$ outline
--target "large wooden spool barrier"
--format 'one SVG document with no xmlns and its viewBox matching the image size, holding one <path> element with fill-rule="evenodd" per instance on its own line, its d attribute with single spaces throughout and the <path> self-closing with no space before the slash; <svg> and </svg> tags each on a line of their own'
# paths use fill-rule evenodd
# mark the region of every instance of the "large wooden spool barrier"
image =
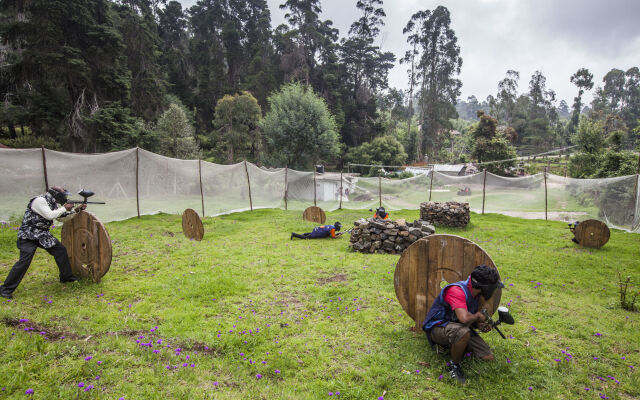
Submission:
<svg viewBox="0 0 640 400">
<path fill-rule="evenodd" d="M 324 211 L 319 207 L 315 206 L 311 206 L 304 210 L 303 217 L 304 220 L 321 224 L 324 224 L 326 220 L 326 216 Z"/>
<path fill-rule="evenodd" d="M 186 209 L 182 216 L 182 224 L 183 232 L 187 238 L 193 239 L 198 241 L 202 240 L 204 233 L 204 229 L 203 224 L 197 212 L 192 209 Z"/>
<path fill-rule="evenodd" d="M 606 244 L 610 237 L 610 231 L 606 224 L 600 221 L 594 219 L 590 219 L 581 222 L 575 227 L 574 231 L 575 237 L 581 246 L 591 248 L 599 248 Z"/>
<path fill-rule="evenodd" d="M 475 243 L 459 236 L 443 234 L 436 234 L 416 241 L 404 251 L 397 264 L 394 276 L 394 285 L 397 298 L 405 312 L 415 321 L 416 330 L 419 331 L 429 309 L 445 284 L 465 280 L 476 266 L 483 264 L 496 268 L 495 264 L 487 253 Z M 491 316 L 499 305 L 502 290 L 498 288 L 487 302 L 480 296 L 480 309 L 486 308 Z"/>
<path fill-rule="evenodd" d="M 112 258 L 112 246 L 110 237 L 101 221 L 99 221 L 95 215 L 89 212 L 81 211 L 72 219 L 64 223 L 61 234 L 62 244 L 66 247 L 72 269 L 74 275 L 84 278 L 90 279 L 94 282 L 98 283 L 101 279 L 109 270 Z"/>
</svg>

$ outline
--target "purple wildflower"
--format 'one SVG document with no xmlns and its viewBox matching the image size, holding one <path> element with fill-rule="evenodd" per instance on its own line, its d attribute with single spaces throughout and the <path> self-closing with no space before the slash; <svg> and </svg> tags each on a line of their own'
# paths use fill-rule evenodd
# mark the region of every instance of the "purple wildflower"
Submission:
<svg viewBox="0 0 640 400">
<path fill-rule="evenodd" d="M 598 332 L 597 332 L 593 335 L 597 337 L 603 336 L 602 335 L 602 334 Z"/>
<path fill-rule="evenodd" d="M 333 396 L 333 392 L 328 392 L 328 396 Z"/>
<path fill-rule="evenodd" d="M 34 394 L 34 390 L 31 388 L 30 388 L 26 390 L 25 393 L 27 395 L 32 395 Z M 6 388 L 3 388 L 3 392 L 5 389 Z"/>
<path fill-rule="evenodd" d="M 213 385 L 217 387 L 219 384 L 219 382 L 215 381 L 214 380 Z"/>
<path fill-rule="evenodd" d="M 84 387 L 85 383 L 84 385 L 84 382 L 79 382 L 77 386 L 80 388 Z"/>
<path fill-rule="evenodd" d="M 88 356 L 83 359 L 86 361 L 88 361 L 92 359 L 93 357 L 92 356 Z"/>
<path fill-rule="evenodd" d="M 279 374 L 282 372 L 278 369 L 277 368 L 274 372 L 276 373 L 274 374 Z"/>
<path fill-rule="evenodd" d="M 529 386 L 528 389 L 529 391 L 533 391 L 533 387 L 531 386 Z"/>
<path fill-rule="evenodd" d="M 441 380 L 443 379 L 443 375 L 442 374 L 436 379 Z"/>
<path fill-rule="evenodd" d="M 262 375 L 258 373 L 257 375 L 256 373 L 256 379 L 261 379 L 262 377 Z"/>
</svg>

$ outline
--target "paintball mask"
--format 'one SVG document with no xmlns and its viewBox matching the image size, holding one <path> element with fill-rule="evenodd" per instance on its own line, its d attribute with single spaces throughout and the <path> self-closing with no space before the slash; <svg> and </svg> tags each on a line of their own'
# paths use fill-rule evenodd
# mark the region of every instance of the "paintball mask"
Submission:
<svg viewBox="0 0 640 400">
<path fill-rule="evenodd" d="M 385 209 L 384 207 L 380 207 L 376 209 L 376 214 L 382 218 L 386 217 L 387 214 Z"/>
<path fill-rule="evenodd" d="M 491 283 L 481 283 L 476 280 L 472 278 L 472 286 L 481 290 L 482 297 L 486 300 L 490 299 L 497 288 L 504 288 L 504 284 L 500 281 L 495 282 Z"/>
<path fill-rule="evenodd" d="M 334 226 L 336 231 L 340 231 L 341 227 L 341 223 L 339 222 L 335 222 Z"/>
<path fill-rule="evenodd" d="M 49 188 L 48 193 L 51 194 L 55 201 L 59 204 L 63 205 L 68 202 L 68 197 L 71 193 L 65 189 L 58 187 L 53 187 Z"/>
</svg>

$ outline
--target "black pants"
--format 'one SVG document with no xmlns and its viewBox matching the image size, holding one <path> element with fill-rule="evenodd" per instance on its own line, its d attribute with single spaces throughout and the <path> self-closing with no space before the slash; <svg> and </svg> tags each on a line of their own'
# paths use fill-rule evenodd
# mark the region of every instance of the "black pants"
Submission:
<svg viewBox="0 0 640 400">
<path fill-rule="evenodd" d="M 311 233 L 307 233 L 299 234 L 292 232 L 290 236 L 302 239 L 308 239 L 312 238 L 311 235 Z"/>
<path fill-rule="evenodd" d="M 20 251 L 20 258 L 14 265 L 6 279 L 0 287 L 0 292 L 7 294 L 11 294 L 17 288 L 27 271 L 38 247 L 43 248 L 37 240 L 17 239 L 17 246 Z M 68 281 L 73 276 L 66 248 L 59 242 L 51 248 L 44 248 L 48 253 L 54 256 L 57 265 L 60 272 L 60 282 Z"/>
</svg>

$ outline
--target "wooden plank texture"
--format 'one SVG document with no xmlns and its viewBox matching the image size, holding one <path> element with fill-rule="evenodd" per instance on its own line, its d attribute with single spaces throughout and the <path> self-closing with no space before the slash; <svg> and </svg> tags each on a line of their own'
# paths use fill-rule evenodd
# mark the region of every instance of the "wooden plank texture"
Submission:
<svg viewBox="0 0 640 400">
<path fill-rule="evenodd" d="M 66 247 L 74 275 L 84 278 L 90 279 L 97 283 L 109 270 L 112 258 L 112 247 L 110 237 L 103 224 L 90 212 L 82 211 L 72 219 L 64 223 L 61 234 L 62 244 Z"/>
<path fill-rule="evenodd" d="M 182 216 L 182 226 L 184 235 L 189 239 L 193 239 L 198 241 L 202 240 L 204 233 L 204 229 L 203 224 L 199 216 L 195 210 L 191 209 L 186 209 Z"/>
<path fill-rule="evenodd" d="M 447 284 L 466 279 L 477 265 L 484 264 L 497 268 L 489 255 L 480 247 L 467 239 L 458 236 L 457 235 L 433 235 L 417 241 L 407 248 L 398 261 L 394 275 L 394 286 L 397 298 L 404 311 L 415 321 L 416 328 L 419 329 L 429 309 L 443 287 Z M 498 289 L 490 300 L 485 303 L 481 297 L 480 304 L 488 309 L 490 315 L 494 313 L 499 304 L 502 290 Z"/>
<path fill-rule="evenodd" d="M 324 212 L 320 207 L 314 206 L 309 206 L 303 213 L 303 219 L 307 221 L 323 224 L 326 222 L 326 216 Z"/>
<path fill-rule="evenodd" d="M 610 237 L 610 231 L 606 224 L 600 221 L 594 219 L 590 219 L 581 222 L 576 226 L 574 231 L 576 239 L 581 246 L 591 248 L 599 248 L 605 245 L 608 241 Z"/>
</svg>

